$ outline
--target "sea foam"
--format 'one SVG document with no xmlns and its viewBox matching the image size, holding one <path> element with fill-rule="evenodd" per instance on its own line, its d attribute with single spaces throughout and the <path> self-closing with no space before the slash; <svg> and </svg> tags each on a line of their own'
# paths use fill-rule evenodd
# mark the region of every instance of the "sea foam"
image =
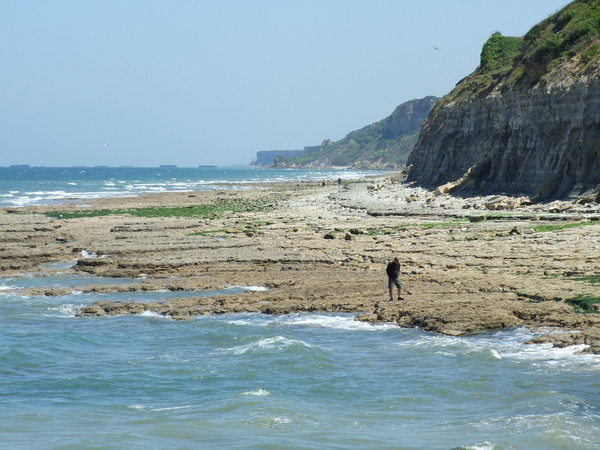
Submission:
<svg viewBox="0 0 600 450">
<path fill-rule="evenodd" d="M 230 348 L 225 350 L 226 353 L 231 353 L 237 355 L 245 354 L 251 352 L 274 351 L 280 351 L 288 348 L 292 346 L 300 346 L 309 348 L 313 346 L 302 341 L 281 336 L 274 336 L 276 337 L 264 338 L 252 343 Z"/>
</svg>

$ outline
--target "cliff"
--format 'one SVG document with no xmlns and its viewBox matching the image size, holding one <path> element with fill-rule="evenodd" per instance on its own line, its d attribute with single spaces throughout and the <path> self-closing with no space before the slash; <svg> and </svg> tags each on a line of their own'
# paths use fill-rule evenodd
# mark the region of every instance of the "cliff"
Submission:
<svg viewBox="0 0 600 450">
<path fill-rule="evenodd" d="M 341 140 L 334 142 L 326 138 L 320 146 L 308 147 L 302 155 L 293 158 L 285 157 L 277 161 L 278 166 L 310 168 L 337 167 L 372 168 L 396 168 L 406 163 L 409 154 L 417 140 L 422 123 L 431 110 L 438 98 L 431 96 L 421 99 L 417 99 L 406 102 L 398 106 L 391 115 L 382 120 L 350 133 Z"/>
<path fill-rule="evenodd" d="M 407 180 L 426 187 L 434 187 L 448 183 L 448 190 L 463 192 L 525 194 L 539 200 L 580 195 L 597 191 L 600 183 L 600 28 L 600 0 L 577 0 L 534 27 L 522 38 L 512 38 L 496 33 L 483 46 L 480 65 L 475 72 L 458 83 L 455 88 L 437 104 L 424 124 L 419 138 L 408 160 Z"/>
<path fill-rule="evenodd" d="M 256 156 L 250 164 L 251 166 L 260 167 L 269 167 L 280 157 L 293 157 L 302 154 L 305 150 L 269 150 L 267 151 L 258 151 Z"/>
</svg>

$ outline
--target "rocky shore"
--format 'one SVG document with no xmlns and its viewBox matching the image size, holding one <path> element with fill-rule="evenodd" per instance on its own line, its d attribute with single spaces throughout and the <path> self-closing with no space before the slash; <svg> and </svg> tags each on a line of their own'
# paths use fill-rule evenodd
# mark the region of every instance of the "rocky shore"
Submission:
<svg viewBox="0 0 600 450">
<path fill-rule="evenodd" d="M 181 291 L 182 297 L 152 302 L 103 301 L 80 309 L 78 316 L 101 316 L 149 311 L 183 320 L 197 315 L 242 312 L 281 314 L 304 311 L 356 313 L 359 321 L 383 321 L 450 335 L 465 335 L 521 325 L 546 331 L 536 342 L 548 342 L 558 346 L 586 344 L 583 352 L 600 353 L 600 315 L 597 310 L 600 300 L 600 204 L 583 199 L 535 204 L 526 199 L 501 196 L 462 198 L 409 186 L 390 176 L 368 181 L 325 185 L 318 183 L 286 183 L 249 189 L 160 194 L 134 198 L 97 200 L 90 205 L 78 207 L 76 199 L 58 207 L 0 208 L 0 269 L 3 277 L 33 273 L 41 277 L 54 273 L 57 261 L 75 264 L 67 270 L 117 278 L 130 277 L 140 281 L 126 286 L 117 282 L 77 287 L 79 291 L 114 293 L 120 292 Z M 61 213 L 107 209 L 166 208 L 210 204 L 232 199 L 260 204 L 260 208 L 202 217 L 160 216 L 146 217 L 124 214 L 74 218 L 61 217 Z M 385 265 L 395 255 L 401 257 L 405 301 L 388 301 Z M 25 295 L 64 295 L 69 289 L 46 286 L 19 292 Z M 251 287 L 240 294 L 199 295 L 198 291 L 219 290 L 233 286 Z M 590 306 L 584 314 L 577 304 Z"/>
</svg>

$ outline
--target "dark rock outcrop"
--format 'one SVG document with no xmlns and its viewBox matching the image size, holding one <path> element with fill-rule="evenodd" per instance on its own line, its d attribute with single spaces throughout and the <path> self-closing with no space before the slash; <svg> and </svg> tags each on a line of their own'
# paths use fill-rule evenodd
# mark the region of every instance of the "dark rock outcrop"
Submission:
<svg viewBox="0 0 600 450">
<path fill-rule="evenodd" d="M 597 191 L 600 184 L 600 62 L 600 29 L 582 31 L 578 17 L 582 22 L 600 8 L 600 1 L 576 1 L 535 27 L 523 38 L 504 38 L 498 33 L 492 36 L 482 51 L 482 61 L 477 71 L 460 82 L 452 92 L 438 103 L 424 124 L 419 139 L 408 160 L 408 180 L 425 187 L 434 187 L 458 180 L 453 192 L 505 193 L 531 196 L 539 200 L 575 196 Z M 490 47 L 497 52 L 490 57 Z"/>
<path fill-rule="evenodd" d="M 250 164 L 251 166 L 260 167 L 270 167 L 276 159 L 283 157 L 293 157 L 301 155 L 305 150 L 269 150 L 267 151 L 258 151 L 256 156 Z"/>
</svg>

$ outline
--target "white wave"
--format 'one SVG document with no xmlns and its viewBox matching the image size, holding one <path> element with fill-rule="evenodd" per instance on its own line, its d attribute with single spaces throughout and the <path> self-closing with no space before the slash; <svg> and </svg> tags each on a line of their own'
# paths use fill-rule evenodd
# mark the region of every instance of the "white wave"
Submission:
<svg viewBox="0 0 600 450">
<path fill-rule="evenodd" d="M 59 191 L 35 191 L 27 192 L 28 195 L 47 196 L 64 196 L 68 195 L 66 191 L 62 190 L 57 190 Z"/>
<path fill-rule="evenodd" d="M 186 405 L 170 407 L 156 408 L 151 406 L 145 405 L 132 405 L 128 408 L 141 411 L 152 412 L 160 412 L 178 410 L 184 409 L 188 409 L 192 407 L 192 405 Z"/>
<path fill-rule="evenodd" d="M 270 392 L 264 389 L 260 388 L 255 390 L 242 393 L 242 395 L 253 396 L 269 396 L 270 394 Z"/>
<path fill-rule="evenodd" d="M 92 258 L 96 258 L 97 256 L 97 254 L 93 252 L 88 252 L 87 250 L 83 249 L 81 252 L 82 257 L 85 259 Z"/>
<path fill-rule="evenodd" d="M 225 290 L 234 289 L 241 289 L 247 291 L 261 292 L 268 291 L 268 288 L 260 286 L 244 286 L 234 285 L 236 286 L 232 286 L 225 288 Z"/>
<path fill-rule="evenodd" d="M 262 351 L 269 351 L 273 350 L 280 351 L 295 345 L 303 346 L 308 348 L 313 347 L 309 344 L 299 340 L 291 339 L 281 336 L 277 336 L 270 338 L 265 338 L 253 343 L 227 349 L 224 351 L 233 353 L 235 355 L 241 355 L 249 352 Z"/>
<path fill-rule="evenodd" d="M 386 329 L 397 329 L 397 325 L 384 323 L 380 324 L 373 324 L 354 320 L 356 316 L 350 315 L 337 315 L 315 314 L 294 314 L 287 316 L 276 317 L 274 321 L 287 326 L 305 326 L 319 328 L 323 328 L 343 330 L 359 330 L 372 331 Z"/>
<path fill-rule="evenodd" d="M 292 422 L 292 418 L 291 420 L 290 418 L 285 416 L 280 416 L 282 417 L 275 417 L 271 420 L 276 424 L 288 424 Z"/>
<path fill-rule="evenodd" d="M 171 317 L 167 315 L 162 315 L 157 313 L 153 311 L 145 310 L 145 311 L 139 314 L 139 316 L 146 317 L 160 318 L 171 319 Z"/>
<path fill-rule="evenodd" d="M 497 350 L 493 349 L 491 351 L 492 356 L 497 359 L 501 359 L 503 358 L 502 356 Z"/>
<path fill-rule="evenodd" d="M 259 313 L 246 313 L 235 315 L 235 318 L 227 321 L 230 325 L 267 327 L 274 326 L 294 327 L 298 326 L 302 327 L 323 328 L 340 330 L 359 331 L 366 331 L 396 330 L 400 329 L 394 323 L 381 323 L 373 324 L 354 320 L 356 316 L 349 314 L 328 314 L 306 313 L 300 313 L 277 316 L 273 316 Z"/>
<path fill-rule="evenodd" d="M 237 318 L 227 320 L 227 324 L 242 326 L 266 326 L 267 324 L 266 320 L 270 317 L 259 313 L 241 313 L 234 316 Z"/>
<path fill-rule="evenodd" d="M 192 407 L 191 405 L 185 405 L 181 406 L 170 407 L 158 408 L 153 408 L 149 410 L 152 412 L 158 412 L 171 411 L 184 409 L 188 409 Z"/>
<path fill-rule="evenodd" d="M 554 347 L 549 343 L 545 344 L 524 344 L 516 348 L 500 351 L 501 357 L 531 363 L 536 366 L 544 366 L 548 368 L 587 368 L 593 370 L 600 370 L 600 355 L 586 354 L 577 353 L 589 346 L 584 344 L 571 346 L 563 348 Z"/>
<path fill-rule="evenodd" d="M 457 337 L 421 332 L 408 339 L 394 343 L 398 347 L 422 347 L 432 352 L 449 356 L 456 356 L 482 352 L 497 360 L 509 360 L 529 363 L 536 367 L 547 368 L 554 368 L 594 370 L 600 370 L 600 355 L 578 354 L 588 345 L 576 345 L 563 348 L 554 347 L 550 344 L 529 344 L 525 343 L 538 335 L 557 331 L 539 330 L 535 333 L 525 328 L 515 328 L 517 329 L 505 330 L 473 336 Z"/>
<path fill-rule="evenodd" d="M 144 405 L 130 405 L 129 408 L 132 409 L 141 410 L 145 410 L 151 407 Z"/>
<path fill-rule="evenodd" d="M 49 308 L 47 310 L 56 312 L 55 316 L 64 317 L 75 317 L 77 311 L 81 306 L 80 304 L 79 306 L 72 304 L 64 304 Z"/>
<path fill-rule="evenodd" d="M 497 449 L 495 445 L 489 442 L 483 442 L 481 443 L 470 445 L 458 447 L 462 450 L 492 450 Z"/>
</svg>

